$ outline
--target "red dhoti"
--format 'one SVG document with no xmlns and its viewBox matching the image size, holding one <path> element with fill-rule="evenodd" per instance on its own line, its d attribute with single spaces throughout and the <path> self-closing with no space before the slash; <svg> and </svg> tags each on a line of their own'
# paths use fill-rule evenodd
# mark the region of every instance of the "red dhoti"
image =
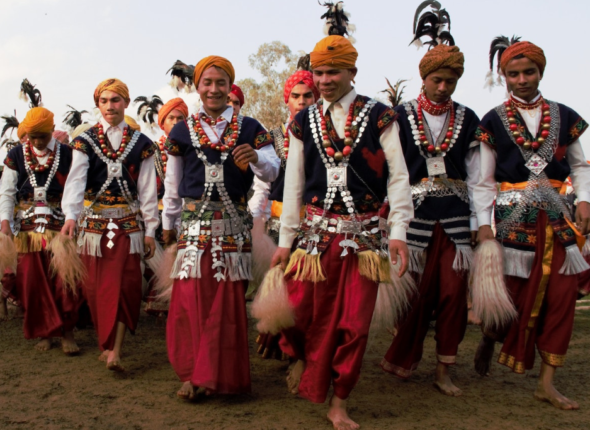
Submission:
<svg viewBox="0 0 590 430">
<path fill-rule="evenodd" d="M 19 253 L 16 278 L 13 274 L 6 274 L 3 279 L 3 295 L 12 297 L 20 302 L 24 310 L 24 334 L 26 339 L 57 337 L 62 337 L 64 331 L 72 331 L 77 321 L 78 309 L 82 301 L 81 290 L 75 296 L 72 291 L 64 289 L 61 279 L 55 276 L 50 276 L 50 253 L 46 251 Z"/>
<path fill-rule="evenodd" d="M 419 283 L 419 293 L 414 296 L 408 316 L 400 326 L 394 339 L 381 364 L 384 370 L 401 378 L 409 378 L 418 365 L 423 355 L 423 344 L 431 319 L 436 318 L 435 334 L 437 361 L 446 364 L 455 364 L 459 345 L 463 339 L 467 324 L 467 275 L 453 270 L 453 264 L 456 254 L 456 247 L 444 231 L 440 223 L 436 223 L 427 251 L 427 256 L 422 277 Z"/>
<path fill-rule="evenodd" d="M 579 284 L 578 291 L 578 299 L 590 294 L 590 269 L 583 272 L 578 275 L 578 279 Z M 586 262 L 590 264 L 590 254 L 585 257 Z"/>
<path fill-rule="evenodd" d="M 217 281 L 213 276 L 217 271 L 211 269 L 213 262 L 209 244 L 201 258 L 201 278 L 190 278 L 174 281 L 167 323 L 167 346 L 169 359 L 181 382 L 190 381 L 194 386 L 203 387 L 220 394 L 235 394 L 251 392 L 248 340 L 247 333 L 248 327 L 245 298 L 247 281 Z"/>
<path fill-rule="evenodd" d="M 378 288 L 378 283 L 360 275 L 359 270 L 358 257 L 352 252 L 344 257 L 339 256 L 343 250 L 338 244 L 344 239 L 344 235 L 337 235 L 321 256 L 320 263 L 327 280 L 319 282 L 297 281 L 291 278 L 297 272 L 297 265 L 287 277 L 289 300 L 294 307 L 295 321 L 294 327 L 284 331 L 280 343 L 283 351 L 293 357 L 304 360 L 306 364 L 299 386 L 299 395 L 316 403 L 323 403 L 326 399 L 330 384 L 333 384 L 334 394 L 341 399 L 347 399 L 358 381 L 368 338 L 369 329 L 375 305 Z"/>
<path fill-rule="evenodd" d="M 130 254 L 130 238 L 119 229 L 113 239 L 114 245 L 110 250 L 107 246 L 109 240 L 104 233 L 100 244 L 102 257 L 96 257 L 88 255 L 80 255 L 87 271 L 87 275 L 84 290 L 101 350 L 112 350 L 115 342 L 117 322 L 121 322 L 133 332 L 137 327 L 140 311 L 142 295 L 142 276 L 140 264 L 141 258 L 140 254 Z"/>
<path fill-rule="evenodd" d="M 519 315 L 518 320 L 512 323 L 507 332 L 498 362 L 507 366 L 517 373 L 523 373 L 534 366 L 536 346 L 544 362 L 552 366 L 563 366 L 570 339 L 573 331 L 574 315 L 580 275 L 560 275 L 559 271 L 565 260 L 566 253 L 565 249 L 547 222 L 547 214 L 540 210 L 537 223 L 535 255 L 529 279 L 511 276 L 507 276 L 506 283 Z"/>
</svg>

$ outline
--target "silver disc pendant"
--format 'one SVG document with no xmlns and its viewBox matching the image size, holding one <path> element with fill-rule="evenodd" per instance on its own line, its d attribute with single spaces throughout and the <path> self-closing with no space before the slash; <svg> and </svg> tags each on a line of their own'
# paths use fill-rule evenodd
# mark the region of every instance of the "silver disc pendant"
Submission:
<svg viewBox="0 0 590 430">
<path fill-rule="evenodd" d="M 444 158 L 439 156 L 440 157 L 434 157 L 426 159 L 428 174 L 429 177 L 433 177 L 433 176 L 446 174 L 446 169 L 444 161 Z"/>
</svg>

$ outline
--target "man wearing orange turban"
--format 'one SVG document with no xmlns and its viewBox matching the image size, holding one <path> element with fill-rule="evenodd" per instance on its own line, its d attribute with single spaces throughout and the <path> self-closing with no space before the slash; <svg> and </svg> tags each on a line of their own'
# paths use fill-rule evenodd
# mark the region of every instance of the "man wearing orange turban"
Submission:
<svg viewBox="0 0 590 430">
<path fill-rule="evenodd" d="M 425 338 L 431 323 L 432 315 L 436 315 L 436 358 L 435 385 L 444 395 L 461 396 L 461 390 L 455 386 L 450 376 L 450 367 L 456 363 L 456 357 L 467 326 L 467 303 L 468 273 L 473 256 L 472 246 L 477 228 L 470 220 L 472 203 L 469 198 L 474 181 L 478 180 L 479 166 L 479 144 L 474 135 L 480 120 L 472 110 L 452 100 L 452 96 L 464 71 L 464 56 L 446 29 L 445 23 L 432 24 L 439 31 L 430 43 L 435 45 L 425 53 L 419 64 L 419 72 L 423 82 L 422 93 L 415 99 L 407 101 L 395 107 L 405 161 L 409 172 L 415 214 L 408 232 L 412 276 L 418 281 L 418 293 L 412 296 L 408 312 L 381 363 L 383 370 L 403 379 L 409 379 L 421 359 Z M 421 21 L 436 19 L 427 11 L 418 18 L 418 27 Z M 449 41 L 438 38 L 440 34 L 448 34 Z M 421 45 L 420 38 L 415 33 L 414 41 Z"/>
<path fill-rule="evenodd" d="M 346 401 L 358 380 L 380 280 L 390 282 L 390 264 L 386 252 L 382 252 L 382 237 L 389 235 L 389 248 L 394 264 L 401 260 L 400 269 L 393 269 L 396 277 L 405 273 L 408 261 L 406 232 L 412 211 L 408 174 L 403 158 L 394 112 L 385 105 L 356 93 L 353 82 L 357 72 L 356 63 L 358 53 L 348 38 L 334 34 L 321 40 L 310 54 L 313 79 L 322 99 L 295 115 L 289 129 L 289 155 L 285 176 L 279 245 L 270 266 L 280 265 L 285 269 L 290 304 L 294 307 L 295 326 L 283 331 L 280 345 L 283 352 L 299 360 L 287 379 L 290 391 L 317 403 L 324 403 L 331 385 L 333 389 L 328 416 L 336 428 L 345 425 L 355 429 L 358 425 L 347 416 Z M 306 214 L 300 224 L 301 205 L 306 205 Z M 390 212 L 386 211 L 384 202 L 389 197 Z M 362 245 L 354 239 L 363 236 Z M 380 212 L 384 218 L 379 225 Z M 292 245 L 296 249 L 291 256 Z"/>
<path fill-rule="evenodd" d="M 235 113 L 226 103 L 235 75 L 231 62 L 221 57 L 213 56 L 202 59 L 195 67 L 194 81 L 202 103 L 199 112 L 176 124 L 168 136 L 164 204 L 162 217 L 164 241 L 168 244 L 177 243 L 178 252 L 172 276 L 174 280 L 167 324 L 167 342 L 169 359 L 183 385 L 177 393 L 180 398 L 193 399 L 200 393 L 216 393 L 236 394 L 250 391 L 250 378 L 245 297 L 247 282 L 251 277 L 251 220 L 245 203 L 255 175 L 266 181 L 276 179 L 280 162 L 273 149 L 270 135 L 256 120 Z M 183 227 L 177 241 L 175 227 L 181 220 Z"/>
<path fill-rule="evenodd" d="M 61 204 L 65 181 L 68 176 L 72 159 L 72 149 L 60 143 L 51 135 L 54 130 L 53 113 L 41 106 L 30 110 L 20 124 L 18 133 L 23 142 L 9 151 L 4 163 L 6 167 L 0 187 L 0 212 L 1 232 L 12 238 L 11 223 L 15 229 L 14 243 L 19 256 L 15 275 L 6 275 L 2 280 L 3 289 L 24 306 L 24 334 L 27 339 L 42 338 L 35 348 L 45 351 L 51 348 L 51 337 L 62 338 L 62 349 L 67 354 L 76 354 L 79 350 L 74 338 L 73 330 L 77 321 L 77 314 L 82 295 L 76 292 L 78 286 L 61 277 L 63 272 L 59 271 L 57 277 L 49 268 L 54 262 L 49 245 L 59 233 L 64 223 Z"/>
<path fill-rule="evenodd" d="M 100 358 L 109 370 L 123 371 L 120 356 L 126 329 L 135 330 L 138 322 L 142 296 L 142 282 L 141 263 L 142 257 L 149 260 L 153 256 L 155 248 L 154 234 L 158 224 L 158 210 L 152 140 L 125 123 L 125 112 L 130 100 L 127 85 L 116 79 L 109 79 L 100 83 L 94 93 L 94 100 L 102 115 L 97 124 L 74 139 L 70 145 L 74 150 L 71 170 L 66 183 L 62 205 L 66 220 L 61 234 L 74 237 L 77 219 L 79 251 L 88 275 L 83 286 L 98 337 L 99 347 L 103 352 Z"/>
<path fill-rule="evenodd" d="M 533 368 L 536 349 L 540 354 L 542 363 L 534 398 L 548 402 L 560 409 L 579 409 L 578 403 L 563 396 L 553 385 L 556 369 L 564 365 L 569 342 L 573 329 L 579 274 L 590 269 L 578 246 L 590 231 L 590 168 L 579 141 L 589 124 L 577 113 L 565 105 L 545 99 L 539 91 L 539 84 L 545 70 L 546 60 L 542 49 L 529 42 L 516 42 L 502 52 L 495 48 L 498 43 L 492 43 L 490 59 L 498 53 L 500 66 L 510 93 L 509 99 L 485 114 L 475 135 L 481 142 L 481 178 L 475 189 L 475 207 L 479 221 L 478 241 L 497 239 L 501 243 L 505 261 L 504 268 L 505 282 L 518 314 L 511 324 L 496 328 L 496 334 L 486 330 L 475 359 L 476 369 L 481 375 L 489 372 L 496 339 L 503 342 L 498 362 L 520 374 Z M 564 183 L 569 175 L 578 200 L 574 218 L 563 202 Z M 491 211 L 495 211 L 496 235 L 491 228 Z M 509 42 L 507 38 L 501 37 L 494 41 Z M 496 184 L 501 183 L 499 193 Z"/>
</svg>

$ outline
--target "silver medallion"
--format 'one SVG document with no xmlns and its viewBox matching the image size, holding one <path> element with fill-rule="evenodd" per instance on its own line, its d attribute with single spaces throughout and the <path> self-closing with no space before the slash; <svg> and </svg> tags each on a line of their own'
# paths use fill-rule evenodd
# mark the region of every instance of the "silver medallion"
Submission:
<svg viewBox="0 0 590 430">
<path fill-rule="evenodd" d="M 536 175 L 538 176 L 544 169 L 546 167 L 548 163 L 541 157 L 538 154 L 534 154 L 525 165 L 528 169 Z"/>
<path fill-rule="evenodd" d="M 433 177 L 433 176 L 446 174 L 446 170 L 443 156 L 442 158 L 440 155 L 439 157 L 434 157 L 426 159 L 428 174 L 429 177 Z"/>
<path fill-rule="evenodd" d="M 46 202 L 46 191 L 44 187 L 35 187 L 34 190 L 34 201 L 42 202 Z"/>
<path fill-rule="evenodd" d="M 122 175 L 123 170 L 122 163 L 120 162 L 113 162 L 108 165 L 108 177 L 109 179 L 114 178 L 120 178 L 124 175 Z"/>
<path fill-rule="evenodd" d="M 346 186 L 347 182 L 347 171 L 345 167 L 331 167 L 327 169 L 327 183 L 328 187 L 333 187 Z"/>
<path fill-rule="evenodd" d="M 217 164 L 215 165 L 205 165 L 205 181 L 209 183 L 214 183 L 223 182 L 224 178 L 223 170 L 223 166 Z"/>
</svg>

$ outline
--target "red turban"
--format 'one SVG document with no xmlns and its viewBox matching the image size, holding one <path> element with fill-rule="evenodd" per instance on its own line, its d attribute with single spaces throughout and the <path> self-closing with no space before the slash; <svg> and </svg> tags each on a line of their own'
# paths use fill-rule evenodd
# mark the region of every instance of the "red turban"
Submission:
<svg viewBox="0 0 590 430">
<path fill-rule="evenodd" d="M 195 67 L 193 78 L 194 83 L 197 88 L 202 75 L 205 71 L 211 67 L 216 67 L 220 68 L 226 72 L 229 76 L 230 84 L 233 84 L 235 77 L 235 71 L 231 62 L 223 57 L 215 56 L 206 57 L 199 61 Z"/>
<path fill-rule="evenodd" d="M 324 66 L 330 66 L 339 69 L 351 69 L 356 67 L 356 62 L 358 55 L 357 51 L 349 40 L 342 36 L 333 35 L 326 37 L 317 43 L 310 55 L 310 59 L 312 68 Z"/>
<path fill-rule="evenodd" d="M 130 101 L 129 92 L 127 85 L 118 79 L 113 78 L 105 80 L 99 84 L 95 90 L 94 95 L 94 100 L 97 107 L 98 105 L 98 101 L 102 92 L 109 90 L 114 92 L 118 94 L 127 101 Z"/>
<path fill-rule="evenodd" d="M 161 107 L 158 112 L 158 124 L 163 131 L 164 127 L 163 127 L 166 117 L 174 110 L 178 110 L 183 114 L 185 118 L 188 117 L 189 112 L 188 111 L 188 107 L 182 98 L 173 98 Z"/>
<path fill-rule="evenodd" d="M 311 72 L 304 70 L 299 70 L 289 77 L 285 85 L 284 90 L 284 100 L 287 105 L 291 93 L 294 87 L 300 83 L 302 83 L 309 87 L 312 91 L 314 95 L 316 102 L 320 97 L 319 92 L 315 85 L 313 80 L 313 76 Z"/>
<path fill-rule="evenodd" d="M 464 72 L 464 56 L 457 46 L 449 46 L 440 44 L 431 49 L 425 54 L 420 63 L 419 68 L 421 77 L 423 80 L 430 74 L 442 68 L 451 68 L 460 78 Z"/>
<path fill-rule="evenodd" d="M 29 110 L 23 120 L 19 125 L 17 131 L 17 135 L 19 139 L 22 139 L 25 135 L 35 133 L 52 133 L 54 129 L 54 114 L 45 108 L 41 107 L 36 107 Z"/>
<path fill-rule="evenodd" d="M 538 66 L 541 76 L 543 76 L 546 65 L 546 58 L 543 50 L 539 47 L 527 41 L 521 41 L 523 42 L 518 42 L 508 47 L 501 56 L 500 65 L 502 71 L 505 75 L 505 70 L 509 62 L 517 56 L 522 55 L 527 58 Z"/>
<path fill-rule="evenodd" d="M 238 99 L 240 103 L 240 107 L 243 107 L 245 101 L 243 93 L 240 87 L 234 84 L 233 83 L 230 93 L 235 94 Z"/>
</svg>

